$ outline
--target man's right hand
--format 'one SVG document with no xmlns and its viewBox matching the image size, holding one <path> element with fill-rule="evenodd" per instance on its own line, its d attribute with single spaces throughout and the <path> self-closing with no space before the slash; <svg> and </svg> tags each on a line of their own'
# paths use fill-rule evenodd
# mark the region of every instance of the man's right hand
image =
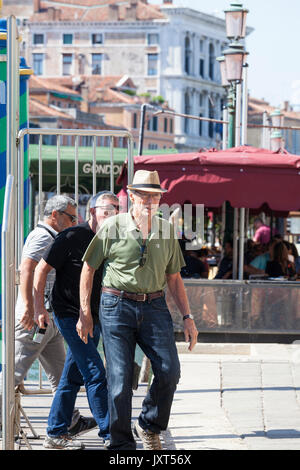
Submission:
<svg viewBox="0 0 300 470">
<path fill-rule="evenodd" d="M 20 320 L 21 325 L 22 323 L 23 328 L 27 330 L 31 330 L 34 326 L 34 318 L 33 309 L 26 309 L 23 314 L 23 315 Z"/>
<path fill-rule="evenodd" d="M 84 315 L 81 309 L 79 319 L 76 325 L 76 330 L 78 334 L 82 341 L 86 344 L 88 343 L 88 336 L 93 337 L 93 321 L 91 313 L 85 314 Z"/>
</svg>

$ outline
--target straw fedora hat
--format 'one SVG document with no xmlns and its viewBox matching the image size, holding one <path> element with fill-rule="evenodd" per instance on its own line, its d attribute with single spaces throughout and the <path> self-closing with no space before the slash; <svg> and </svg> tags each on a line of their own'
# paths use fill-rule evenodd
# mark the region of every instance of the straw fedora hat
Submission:
<svg viewBox="0 0 300 470">
<path fill-rule="evenodd" d="M 130 190 L 139 190 L 147 192 L 158 192 L 162 193 L 168 191 L 162 188 L 160 184 L 159 176 L 157 171 L 138 170 L 134 175 L 132 183 L 126 186 Z"/>
</svg>

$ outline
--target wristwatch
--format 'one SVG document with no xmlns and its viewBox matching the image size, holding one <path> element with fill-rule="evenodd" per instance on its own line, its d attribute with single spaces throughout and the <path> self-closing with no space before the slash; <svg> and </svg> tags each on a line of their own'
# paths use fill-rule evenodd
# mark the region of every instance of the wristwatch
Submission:
<svg viewBox="0 0 300 470">
<path fill-rule="evenodd" d="M 191 319 L 194 320 L 194 316 L 192 314 L 188 314 L 183 316 L 183 321 L 187 319 Z"/>
</svg>

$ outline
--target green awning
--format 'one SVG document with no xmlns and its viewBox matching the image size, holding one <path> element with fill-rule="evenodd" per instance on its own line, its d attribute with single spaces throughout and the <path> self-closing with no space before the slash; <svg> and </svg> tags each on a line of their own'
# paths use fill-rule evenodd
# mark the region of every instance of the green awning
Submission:
<svg viewBox="0 0 300 470">
<path fill-rule="evenodd" d="M 43 190 L 47 190 L 57 183 L 57 149 L 56 145 L 42 145 L 42 163 L 43 185 Z M 78 147 L 78 166 L 79 184 L 83 184 L 90 189 L 92 185 L 93 165 L 93 149 L 90 145 L 89 147 Z M 61 184 L 65 184 L 66 178 L 70 182 L 74 183 L 75 166 L 75 147 L 69 146 L 60 146 L 61 172 Z M 96 165 L 97 187 L 98 183 L 102 186 L 104 178 L 109 185 L 110 171 L 110 147 L 96 147 Z M 39 146 L 34 144 L 30 144 L 29 149 L 29 172 L 37 182 L 39 171 Z M 119 148 L 115 147 L 113 152 L 114 160 L 114 164 L 113 169 L 115 178 L 117 178 L 121 172 L 122 167 L 127 157 L 127 148 Z M 145 150 L 144 154 L 146 155 L 178 153 L 177 149 L 161 149 L 157 150 Z M 134 151 L 135 156 L 138 151 Z"/>
<path fill-rule="evenodd" d="M 42 171 L 44 176 L 56 176 L 57 172 L 57 147 L 54 145 L 42 145 Z M 74 176 L 75 170 L 75 147 L 67 146 L 60 146 L 61 172 L 61 176 Z M 92 147 L 78 147 L 78 168 L 79 176 L 85 176 L 92 175 L 93 151 Z M 110 147 L 96 147 L 96 153 L 97 175 L 105 176 L 110 174 Z M 29 149 L 29 164 L 30 172 L 35 175 L 38 175 L 39 171 L 39 145 L 30 144 Z M 127 157 L 127 149 L 120 148 L 116 148 L 113 153 L 114 157 L 114 172 L 119 175 L 121 168 Z"/>
</svg>

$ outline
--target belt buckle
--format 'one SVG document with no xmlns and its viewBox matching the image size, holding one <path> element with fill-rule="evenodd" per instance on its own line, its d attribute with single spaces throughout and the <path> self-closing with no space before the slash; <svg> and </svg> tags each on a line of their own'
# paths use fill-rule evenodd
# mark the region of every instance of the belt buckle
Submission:
<svg viewBox="0 0 300 470">
<path fill-rule="evenodd" d="M 143 299 L 139 301 L 145 302 L 147 299 L 147 294 L 143 293 L 145 294 L 137 294 L 139 295 L 143 295 Z"/>
</svg>

